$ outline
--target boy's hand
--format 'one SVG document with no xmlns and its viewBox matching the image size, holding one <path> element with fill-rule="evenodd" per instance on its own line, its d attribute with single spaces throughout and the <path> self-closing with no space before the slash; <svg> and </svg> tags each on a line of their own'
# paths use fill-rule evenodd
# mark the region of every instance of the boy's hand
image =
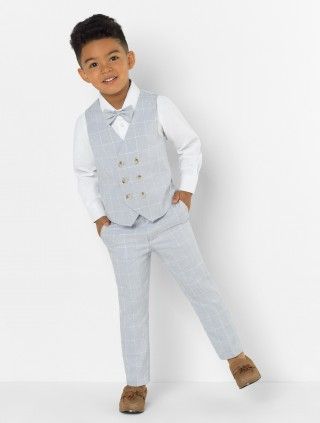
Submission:
<svg viewBox="0 0 320 423">
<path fill-rule="evenodd" d="M 176 190 L 172 198 L 172 203 L 176 203 L 180 200 L 184 202 L 188 208 L 188 210 L 190 210 L 191 204 L 192 193 L 185 191 L 178 190 L 177 192 Z"/>
<path fill-rule="evenodd" d="M 103 216 L 101 217 L 95 221 L 97 229 L 98 235 L 100 236 L 101 231 L 102 227 L 106 224 L 107 226 L 112 222 L 106 217 L 108 216 Z"/>
</svg>

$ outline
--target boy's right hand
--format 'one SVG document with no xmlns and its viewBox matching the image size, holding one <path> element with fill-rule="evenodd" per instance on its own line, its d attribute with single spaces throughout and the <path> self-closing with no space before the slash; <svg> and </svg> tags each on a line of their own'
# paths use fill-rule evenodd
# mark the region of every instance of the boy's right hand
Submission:
<svg viewBox="0 0 320 423">
<path fill-rule="evenodd" d="M 97 229 L 98 235 L 100 236 L 102 228 L 105 225 L 109 226 L 111 222 L 106 215 L 101 217 L 95 221 Z"/>
</svg>

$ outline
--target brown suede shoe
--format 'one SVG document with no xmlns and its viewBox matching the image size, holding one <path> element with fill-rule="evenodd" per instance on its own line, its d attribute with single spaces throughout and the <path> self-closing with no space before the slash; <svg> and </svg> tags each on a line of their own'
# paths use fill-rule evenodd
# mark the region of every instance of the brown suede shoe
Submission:
<svg viewBox="0 0 320 423">
<path fill-rule="evenodd" d="M 239 388 L 242 388 L 251 384 L 255 382 L 261 378 L 261 376 L 257 368 L 254 363 L 249 357 L 245 355 L 245 357 L 236 358 L 229 363 L 229 367 L 234 378 Z"/>
<path fill-rule="evenodd" d="M 145 401 L 147 393 L 147 389 L 146 385 L 138 386 L 134 386 L 126 385 L 123 389 L 120 400 L 119 405 L 119 411 L 125 413 L 140 413 L 144 411 L 145 405 Z"/>
</svg>

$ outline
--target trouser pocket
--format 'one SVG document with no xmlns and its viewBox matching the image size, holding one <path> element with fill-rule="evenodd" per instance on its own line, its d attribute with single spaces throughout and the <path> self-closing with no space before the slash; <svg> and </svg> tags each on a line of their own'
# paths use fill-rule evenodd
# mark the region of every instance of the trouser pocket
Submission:
<svg viewBox="0 0 320 423">
<path fill-rule="evenodd" d="M 105 232 L 108 230 L 109 226 L 111 226 L 113 222 L 108 223 L 110 224 L 104 224 L 101 229 L 100 232 L 100 236 L 101 238 L 104 233 Z"/>
</svg>

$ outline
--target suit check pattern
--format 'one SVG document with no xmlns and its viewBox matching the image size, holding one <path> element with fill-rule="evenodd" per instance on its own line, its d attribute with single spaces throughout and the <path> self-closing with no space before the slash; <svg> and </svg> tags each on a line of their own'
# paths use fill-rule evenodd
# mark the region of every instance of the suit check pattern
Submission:
<svg viewBox="0 0 320 423">
<path fill-rule="evenodd" d="M 243 350 L 229 311 L 223 301 L 216 283 L 210 275 L 202 257 L 189 220 L 189 210 L 183 202 L 172 204 L 172 197 L 176 189 L 173 183 L 166 148 L 166 139 L 158 134 L 157 109 L 157 95 L 145 90 L 140 90 L 139 98 L 133 113 L 132 119 L 124 139 L 120 138 L 113 128 L 108 124 L 97 100 L 85 111 L 89 139 L 95 159 L 101 198 L 111 224 L 103 226 L 100 236 L 109 252 L 113 267 L 118 291 L 122 354 L 128 385 L 137 386 L 147 384 L 150 380 L 149 311 L 149 288 L 151 256 L 152 252 L 156 253 L 167 267 L 190 302 L 219 357 L 225 359 L 236 356 Z"/>
</svg>

